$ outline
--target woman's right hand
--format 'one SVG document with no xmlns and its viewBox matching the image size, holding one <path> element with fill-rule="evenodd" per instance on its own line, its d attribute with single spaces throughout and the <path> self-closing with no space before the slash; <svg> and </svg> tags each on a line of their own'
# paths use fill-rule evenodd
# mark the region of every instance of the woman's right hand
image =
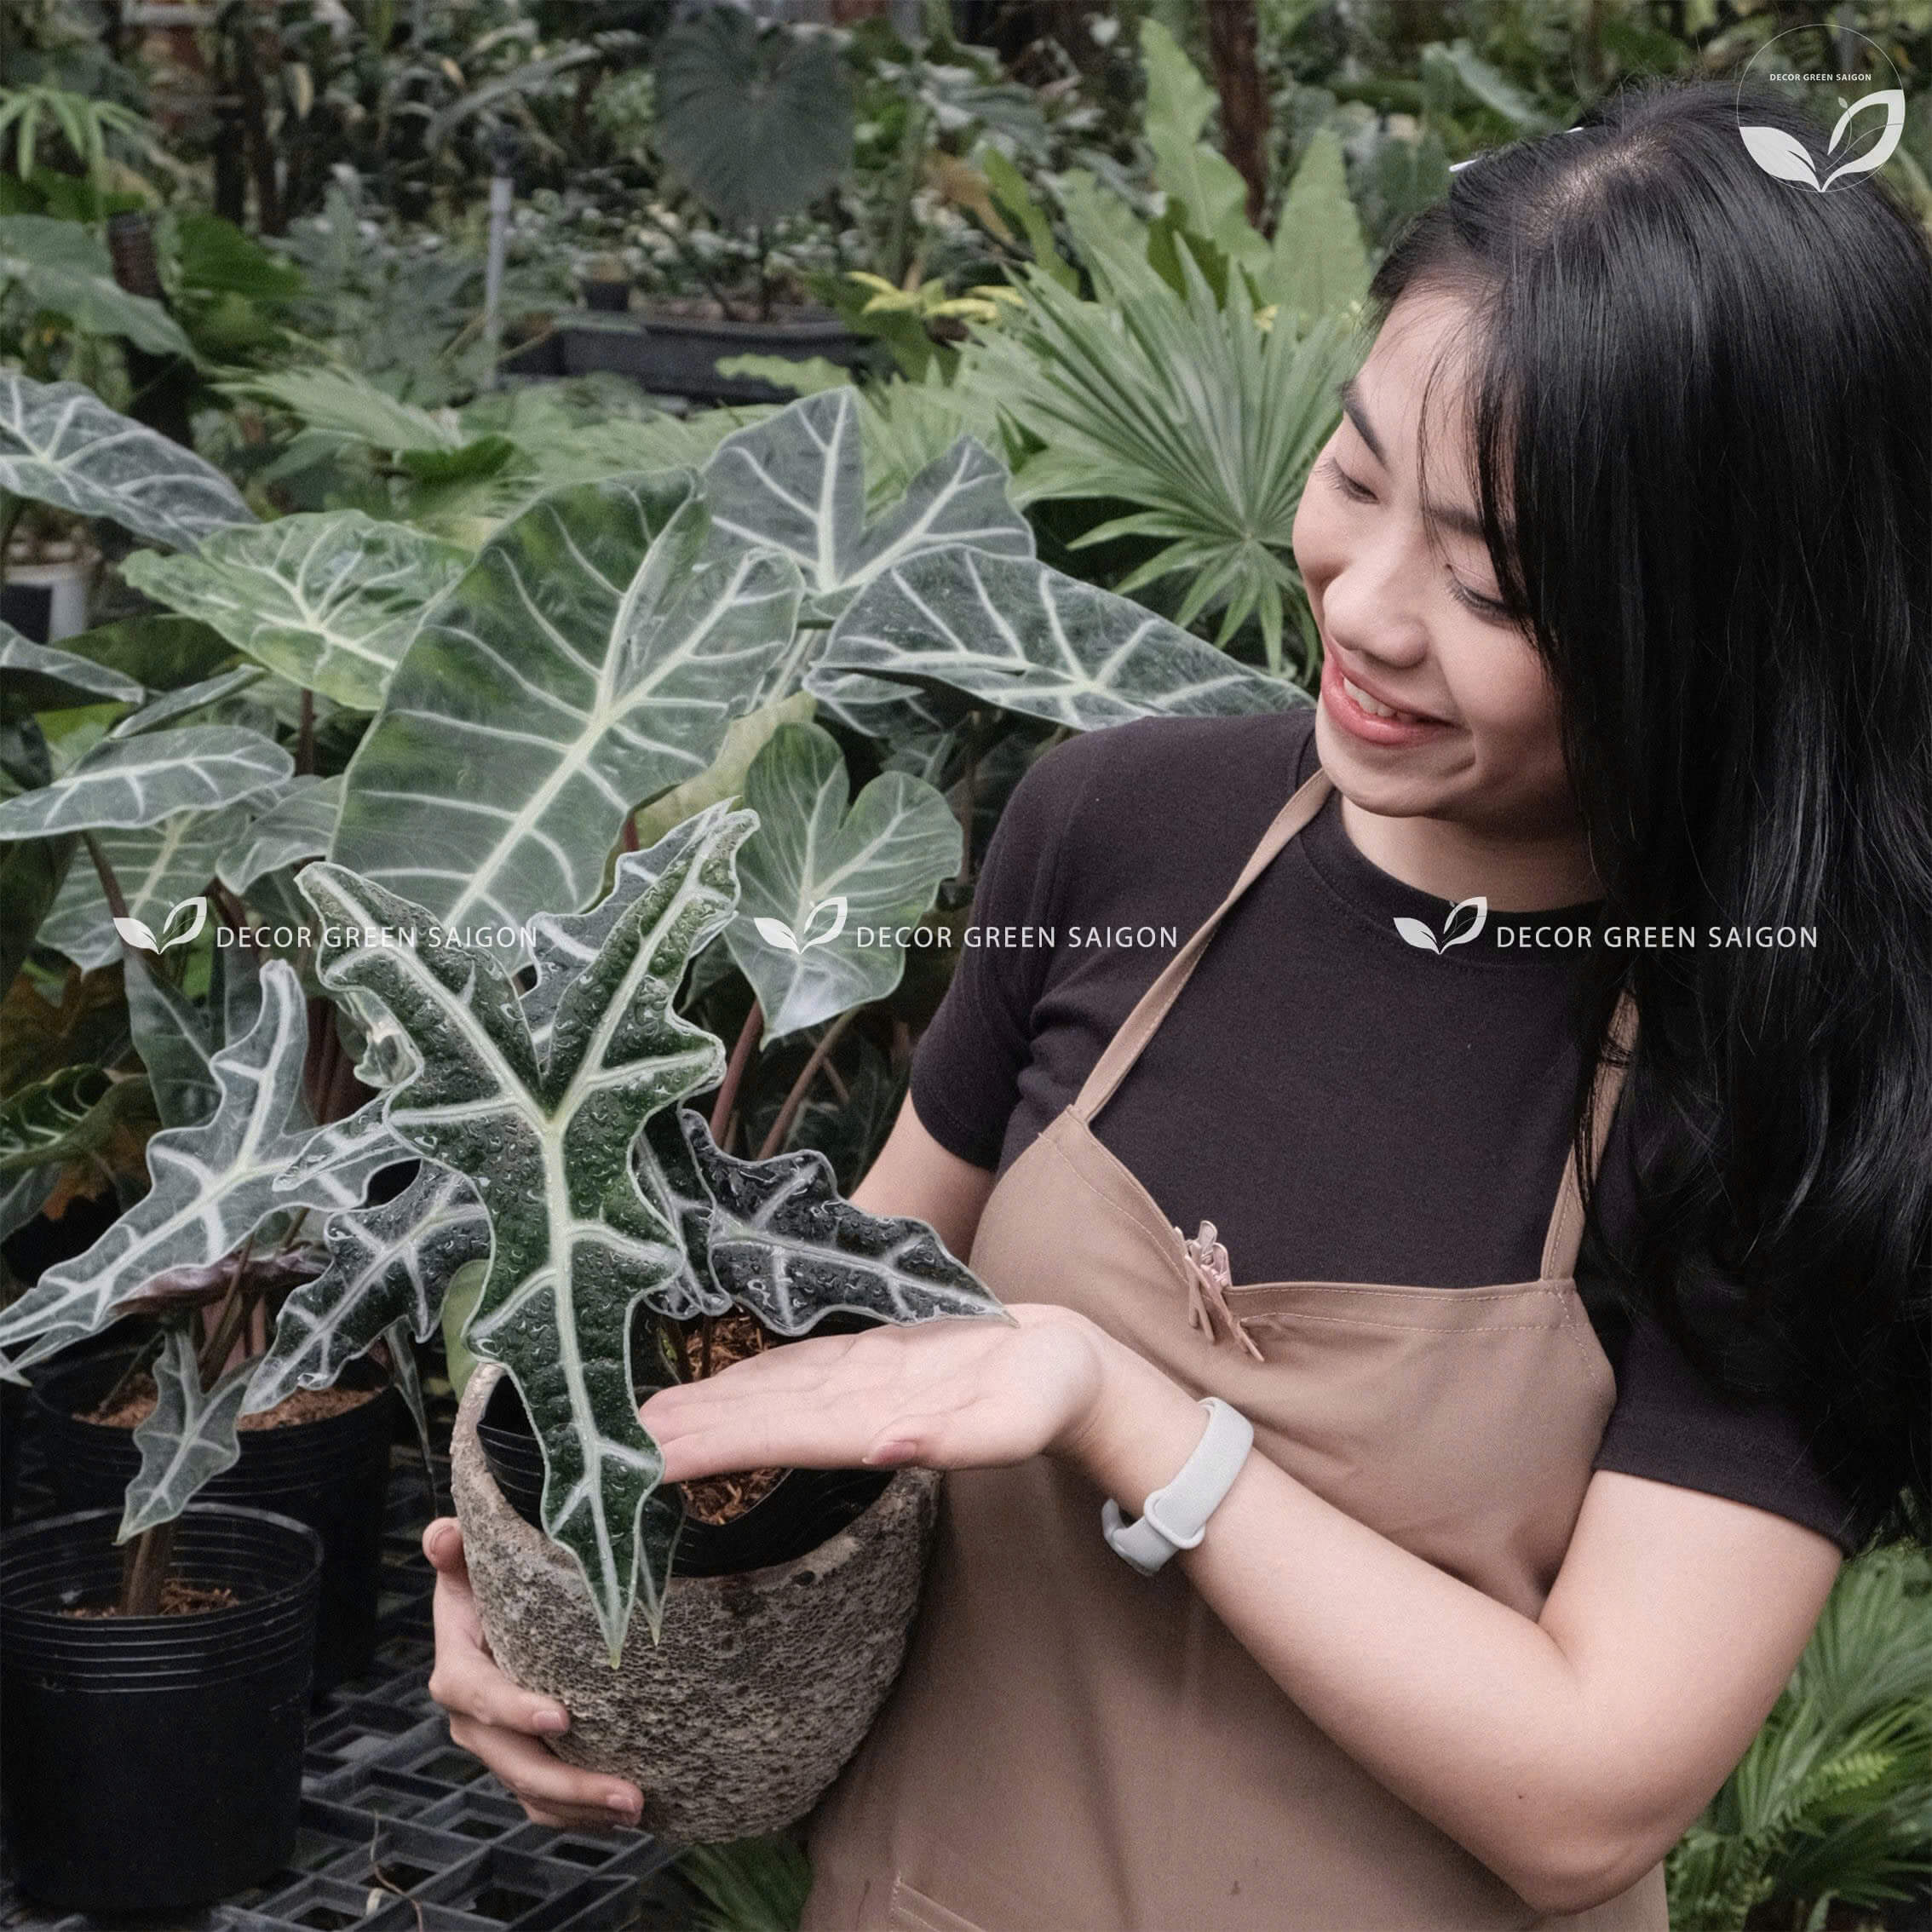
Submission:
<svg viewBox="0 0 1932 1932">
<path fill-rule="evenodd" d="M 517 1686 L 493 1661 L 484 1637 L 469 1578 L 459 1522 L 452 1517 L 434 1520 L 423 1533 L 423 1548 L 437 1574 L 433 1605 L 435 1659 L 428 1688 L 431 1697 L 449 1713 L 451 1741 L 478 1757 L 538 1823 L 557 1828 L 595 1829 L 637 1825 L 643 1797 L 636 1786 L 624 1780 L 568 1766 L 549 1751 L 540 1739 L 568 1728 L 569 1714 L 561 1702 Z"/>
</svg>

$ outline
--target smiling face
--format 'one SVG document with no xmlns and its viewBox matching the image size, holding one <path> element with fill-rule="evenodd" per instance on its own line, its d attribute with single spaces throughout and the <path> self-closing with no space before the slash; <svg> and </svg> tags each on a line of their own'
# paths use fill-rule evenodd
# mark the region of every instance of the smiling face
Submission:
<svg viewBox="0 0 1932 1932">
<path fill-rule="evenodd" d="M 1452 828 L 1480 840 L 1547 842 L 1556 829 L 1573 839 L 1577 817 L 1558 740 L 1557 693 L 1529 637 L 1498 605 L 1496 577 L 1475 517 L 1475 490 L 1462 432 L 1466 305 L 1458 297 L 1417 287 L 1395 302 L 1361 371 L 1345 389 L 1346 415 L 1318 458 L 1302 497 L 1291 538 L 1325 649 L 1316 740 L 1320 762 L 1359 812 L 1398 819 L 1421 816 L 1443 822 L 1434 846 L 1440 853 L 1463 842 Z M 1424 388 L 1432 374 L 1428 515 L 1421 491 L 1418 444 Z"/>
</svg>

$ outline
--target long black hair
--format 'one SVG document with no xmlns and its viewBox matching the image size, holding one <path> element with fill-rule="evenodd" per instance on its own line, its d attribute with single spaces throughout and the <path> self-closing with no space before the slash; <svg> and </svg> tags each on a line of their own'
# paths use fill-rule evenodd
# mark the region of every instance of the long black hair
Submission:
<svg viewBox="0 0 1932 1932">
<path fill-rule="evenodd" d="M 1648 79 L 1607 97 L 1567 130 L 1495 150 L 1452 175 L 1449 197 L 1413 221 L 1377 271 L 1367 308 L 1377 324 L 1412 286 L 1460 295 L 1469 305 L 1468 444 L 1499 593 L 1533 641 L 1558 689 L 1564 756 L 1605 897 L 1606 925 L 1692 927 L 1699 943 L 1579 956 L 1573 1021 L 1583 1051 L 1576 1099 L 1580 1171 L 1590 1173 L 1586 1086 L 1619 992 L 1632 992 L 1640 1020 L 1624 1093 L 1639 1210 L 1635 1233 L 1612 1252 L 1591 1210 L 1591 1238 L 1628 1307 L 1649 1310 L 1722 1396 L 1789 1403 L 1849 1502 L 1858 1540 L 1928 1535 L 1932 1499 L 1932 250 L 1923 228 L 1876 173 L 1822 193 L 1765 173 L 1743 145 L 1739 120 L 1784 129 L 1827 175 L 1826 133 L 1769 89 Z M 1814 929 L 1816 946 L 1711 944 L 1711 929 Z"/>
</svg>

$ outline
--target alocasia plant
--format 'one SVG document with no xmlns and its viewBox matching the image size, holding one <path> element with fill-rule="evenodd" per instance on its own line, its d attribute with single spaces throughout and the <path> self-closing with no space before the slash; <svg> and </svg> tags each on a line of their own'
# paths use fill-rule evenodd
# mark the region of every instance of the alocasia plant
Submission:
<svg viewBox="0 0 1932 1932">
<path fill-rule="evenodd" d="M 333 864 L 308 866 L 299 884 L 325 923 L 318 969 L 326 988 L 378 1001 L 413 1049 L 380 1102 L 382 1123 L 405 1147 L 468 1179 L 491 1224 L 491 1268 L 462 1339 L 479 1358 L 503 1365 L 523 1396 L 544 1456 L 542 1527 L 580 1564 L 613 1662 L 636 1601 L 657 1637 L 681 1512 L 661 1491 L 662 1456 L 639 1422 L 629 1337 L 638 1304 L 673 1318 L 744 1305 L 779 1333 L 796 1336 L 836 1308 L 903 1322 L 946 1314 L 1009 1317 L 922 1222 L 876 1219 L 837 1199 L 829 1162 L 815 1152 L 740 1162 L 713 1147 L 699 1115 L 681 1109 L 682 1156 L 663 1130 L 663 1111 L 723 1076 L 722 1044 L 674 1011 L 671 1000 L 691 955 L 731 920 L 737 900 L 733 855 L 757 824 L 756 813 L 713 806 L 650 848 L 620 859 L 612 892 L 587 915 L 542 922 L 538 986 L 522 998 L 490 953 L 433 942 L 435 929 L 419 908 Z M 330 1318 L 329 1297 L 380 1297 L 363 1325 L 403 1314 L 394 1283 L 354 1258 L 290 1299 L 275 1353 L 291 1366 Z M 634 1162 L 633 1147 L 652 1125 L 648 1155 Z M 281 1369 L 250 1406 L 285 1384 Z M 362 943 L 384 931 L 398 943 Z"/>
</svg>

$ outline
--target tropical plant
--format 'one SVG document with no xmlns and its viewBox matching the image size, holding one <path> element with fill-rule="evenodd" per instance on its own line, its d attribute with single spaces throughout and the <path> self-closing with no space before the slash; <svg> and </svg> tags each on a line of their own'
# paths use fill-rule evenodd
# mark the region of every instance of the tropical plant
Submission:
<svg viewBox="0 0 1932 1932">
<path fill-rule="evenodd" d="M 1739 1766 L 1667 1861 L 1671 1924 L 1688 1932 L 1737 1932 L 1751 1923 L 1821 1927 L 1834 1902 L 1876 1910 L 1911 1895 L 1912 1884 L 1932 1876 L 1932 1551 L 1901 1544 L 1875 1550 L 1846 1565 L 1792 1677 Z"/>
<path fill-rule="evenodd" d="M 758 313 L 768 317 L 772 296 L 765 262 L 765 236 L 779 218 L 803 209 L 834 183 L 853 158 L 853 123 L 849 82 L 836 47 L 828 39 L 778 23 L 762 23 L 736 6 L 714 5 L 667 33 L 660 45 L 654 71 L 655 140 L 658 151 L 709 210 L 727 226 L 755 233 L 758 257 Z"/>
<path fill-rule="evenodd" d="M 453 1339 L 509 1371 L 532 1417 L 549 1469 L 543 1524 L 582 1565 L 613 1655 L 637 1596 L 655 1634 L 680 1521 L 636 1417 L 637 1381 L 666 1374 L 673 1330 L 743 1308 L 781 1341 L 837 1310 L 898 1321 L 992 1307 L 923 1223 L 875 1222 L 840 1202 L 828 1157 L 791 1143 L 814 1078 L 855 1015 L 895 996 L 906 955 L 861 940 L 919 918 L 960 871 L 992 716 L 1077 730 L 1155 710 L 1277 710 L 1300 697 L 1134 605 L 1045 567 L 992 457 L 963 437 L 869 512 L 857 393 L 831 389 L 733 431 L 695 468 L 631 469 L 545 486 L 470 547 L 352 509 L 258 521 L 217 472 L 77 388 L 0 375 L 0 486 L 164 545 L 128 558 L 126 580 L 170 608 L 54 649 L 10 641 L 8 660 L 38 708 L 18 721 L 0 833 L 36 863 L 3 878 L 31 980 L 57 957 L 97 974 L 121 963 L 133 1055 L 54 1061 L 0 1147 L 10 1216 L 31 1216 L 121 1086 L 141 1079 L 163 1124 L 146 1147 L 149 1187 L 88 1251 L 56 1262 L 0 1312 L 0 1359 L 14 1374 L 135 1314 L 158 1320 L 152 1412 L 122 1533 L 143 1538 L 129 1601 L 158 1589 L 169 1527 L 204 1481 L 233 1461 L 238 1419 L 335 1377 L 380 1342 L 408 1388 L 411 1343 L 434 1333 L 457 1275 L 489 1265 Z M 307 402 L 407 456 L 463 461 L 468 425 L 351 382 Z M 753 1159 L 730 1152 L 759 1041 L 775 1066 L 794 1040 L 809 1055 Z M 867 1151 L 888 1124 L 891 1080 L 863 1057 L 848 1095 Z M 731 1059 L 703 1020 L 735 986 L 749 1002 Z M 845 749 L 811 708 L 867 745 L 879 769 L 853 796 Z M 267 1353 L 228 1359 L 257 1308 L 275 1319 Z M 207 947 L 216 916 L 227 933 L 273 923 L 262 945 Z M 963 760 L 969 791 L 958 812 L 933 781 Z M 377 1174 L 409 1164 L 401 1192 L 367 1200 Z M 680 1101 L 716 1086 L 716 1128 Z M 345 747 L 338 769 L 315 768 L 323 738 Z M 604 427 L 649 449 L 650 423 Z"/>
</svg>

